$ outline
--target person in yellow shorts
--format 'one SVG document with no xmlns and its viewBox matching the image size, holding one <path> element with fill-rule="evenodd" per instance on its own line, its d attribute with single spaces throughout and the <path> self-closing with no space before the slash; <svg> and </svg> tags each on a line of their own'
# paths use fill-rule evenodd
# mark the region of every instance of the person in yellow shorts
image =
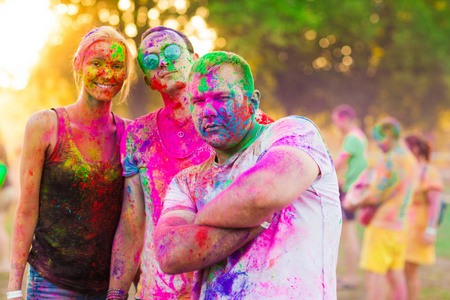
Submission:
<svg viewBox="0 0 450 300">
<path fill-rule="evenodd" d="M 441 206 L 441 192 L 443 188 L 443 183 L 436 168 L 429 163 L 430 151 L 430 147 L 426 140 L 417 136 L 411 135 L 405 139 L 408 146 L 416 158 L 419 164 L 418 172 L 420 181 L 418 187 L 415 192 L 412 202 L 407 211 L 406 257 L 405 272 L 409 297 L 410 300 L 417 300 L 420 293 L 419 265 L 431 265 L 435 263 L 435 248 L 436 234 Z"/>
<path fill-rule="evenodd" d="M 365 230 L 361 252 L 360 267 L 366 271 L 366 300 L 381 300 L 386 291 L 382 289 L 386 275 L 395 294 L 395 299 L 402 300 L 407 300 L 407 291 L 404 270 L 406 242 L 405 233 L 405 219 L 406 209 L 415 188 L 417 161 L 400 139 L 401 127 L 398 121 L 393 118 L 380 119 L 374 127 L 373 132 L 373 137 L 377 145 L 383 151 L 383 156 L 377 164 L 366 187 L 358 197 L 352 197 L 344 200 L 344 208 L 351 210 L 370 205 L 378 205 L 376 212 Z M 355 186 L 360 185 L 356 182 Z"/>
</svg>

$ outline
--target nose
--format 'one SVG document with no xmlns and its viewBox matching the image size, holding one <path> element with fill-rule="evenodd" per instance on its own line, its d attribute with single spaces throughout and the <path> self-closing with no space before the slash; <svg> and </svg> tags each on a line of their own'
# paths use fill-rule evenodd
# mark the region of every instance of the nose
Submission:
<svg viewBox="0 0 450 300">
<path fill-rule="evenodd" d="M 211 101 L 206 101 L 206 102 L 203 108 L 203 116 L 206 118 L 210 117 L 214 117 L 218 115 L 217 111 L 214 107 Z"/>
<path fill-rule="evenodd" d="M 160 54 L 159 68 L 160 67 L 166 67 L 172 64 L 173 63 L 162 54 Z"/>
<path fill-rule="evenodd" d="M 110 67 L 105 67 L 102 71 L 101 76 L 107 78 L 111 78 L 112 76 L 112 71 Z"/>
</svg>

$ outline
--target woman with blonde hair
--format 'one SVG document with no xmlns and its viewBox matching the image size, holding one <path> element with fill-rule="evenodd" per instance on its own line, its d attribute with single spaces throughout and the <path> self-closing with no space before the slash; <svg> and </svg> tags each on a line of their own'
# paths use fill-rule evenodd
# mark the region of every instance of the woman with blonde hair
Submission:
<svg viewBox="0 0 450 300">
<path fill-rule="evenodd" d="M 419 183 L 411 203 L 408 207 L 407 214 L 407 242 L 405 262 L 405 273 L 408 289 L 409 300 L 419 299 L 420 291 L 419 265 L 431 265 L 435 263 L 435 250 L 436 234 L 441 206 L 441 192 L 443 188 L 443 183 L 436 168 L 430 164 L 430 145 L 425 139 L 415 135 L 410 135 L 405 139 L 406 143 L 416 158 L 419 164 Z"/>
<path fill-rule="evenodd" d="M 127 122 L 111 112 L 112 99 L 121 92 L 120 99 L 125 99 L 129 90 L 130 76 L 133 71 L 133 59 L 124 37 L 113 28 L 105 26 L 91 31 L 83 38 L 73 59 L 75 79 L 80 91 L 77 101 L 69 106 L 37 112 L 30 117 L 26 128 L 20 170 L 21 193 L 13 225 L 11 268 L 7 299 L 22 299 L 21 285 L 27 260 L 30 266 L 27 293 L 27 299 L 106 299 L 109 277 L 111 251 L 114 234 L 120 218 L 124 182 L 119 156 L 119 144 Z"/>
</svg>

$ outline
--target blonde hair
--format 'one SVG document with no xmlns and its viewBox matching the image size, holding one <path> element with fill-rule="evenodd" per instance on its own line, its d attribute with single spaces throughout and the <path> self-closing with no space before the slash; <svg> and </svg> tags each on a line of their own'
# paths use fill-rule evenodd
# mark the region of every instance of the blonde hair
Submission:
<svg viewBox="0 0 450 300">
<path fill-rule="evenodd" d="M 119 103 L 123 102 L 129 94 L 131 83 L 130 77 L 134 70 L 134 61 L 129 47 L 124 36 L 111 26 L 103 26 L 92 30 L 84 36 L 74 56 L 73 61 L 74 78 L 77 87 L 80 91 L 82 88 L 82 76 L 81 72 L 85 54 L 89 47 L 96 42 L 101 41 L 115 41 L 123 44 L 126 51 L 125 61 L 126 69 L 126 78 L 119 97 Z"/>
</svg>

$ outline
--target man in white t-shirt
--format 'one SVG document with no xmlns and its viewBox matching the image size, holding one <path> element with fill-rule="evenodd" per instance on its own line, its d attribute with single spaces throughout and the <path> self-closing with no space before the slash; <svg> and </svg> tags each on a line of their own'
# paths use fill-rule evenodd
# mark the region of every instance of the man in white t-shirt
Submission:
<svg viewBox="0 0 450 300">
<path fill-rule="evenodd" d="M 266 126 L 256 123 L 254 115 L 259 105 L 260 93 L 254 89 L 253 80 L 249 66 L 240 56 L 225 52 L 213 52 L 202 57 L 195 63 L 191 71 L 188 84 L 191 100 L 191 110 L 195 127 L 204 141 L 213 147 L 216 155 L 199 165 L 188 168 L 177 174 L 170 185 L 165 196 L 163 211 L 155 232 L 155 249 L 157 259 L 163 271 L 172 274 L 196 270 L 191 299 L 336 299 L 336 267 L 338 247 L 341 229 L 341 214 L 337 179 L 328 149 L 317 127 L 308 119 L 295 116 L 284 118 Z"/>
</svg>

